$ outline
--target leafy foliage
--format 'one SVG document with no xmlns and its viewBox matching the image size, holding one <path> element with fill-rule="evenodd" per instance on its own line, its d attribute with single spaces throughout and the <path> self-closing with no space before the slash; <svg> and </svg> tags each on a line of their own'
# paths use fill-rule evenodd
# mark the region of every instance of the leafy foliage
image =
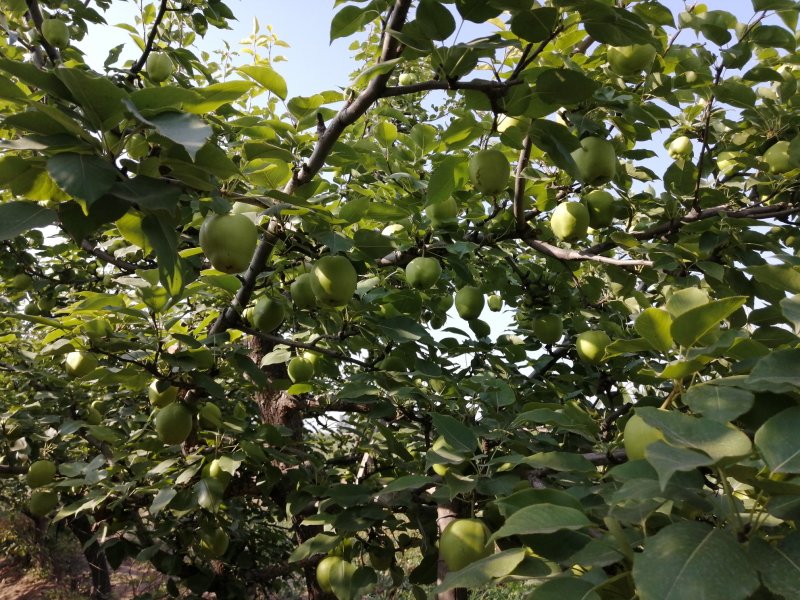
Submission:
<svg viewBox="0 0 800 600">
<path fill-rule="evenodd" d="M 611 3 L 598 0 L 338 2 L 329 37 L 351 37 L 359 68 L 345 92 L 327 89 L 308 97 L 293 96 L 271 51 L 284 42 L 256 28 L 246 48 L 217 60 L 195 48 L 196 39 L 234 16 L 222 1 L 146 5 L 138 20 L 149 35 L 125 25 L 143 53 L 124 63 L 115 48 L 99 74 L 88 67 L 79 46 L 89 24 L 103 24 L 108 2 L 62 4 L 4 2 L 9 36 L 0 41 L 0 478 L 0 490 L 25 510 L 22 476 L 31 462 L 47 458 L 59 465 L 56 479 L 42 488 L 59 494 L 51 521 L 69 523 L 99 568 L 134 556 L 170 576 L 169 593 L 214 591 L 220 598 L 241 598 L 259 589 L 286 592 L 287 580 L 303 571 L 311 597 L 324 598 L 312 571 L 326 553 L 343 557 L 329 584 L 338 600 L 361 597 L 379 578 L 369 554 L 391 555 L 391 585 L 411 587 L 415 597 L 522 580 L 535 598 L 795 598 L 800 585 L 796 523 L 800 501 L 798 349 L 800 116 L 797 100 L 797 2 L 754 0 L 752 19 L 698 5 L 675 16 L 656 0 Z M 587 136 L 610 140 L 617 169 L 606 189 L 616 197 L 611 224 L 565 242 L 548 225 L 555 206 L 586 195 L 573 154 Z M 199 229 L 208 216 L 235 211 L 256 222 L 261 239 L 247 269 L 239 275 L 215 271 L 199 247 Z M 499 551 L 451 574 L 437 572 L 437 534 L 454 515 L 482 518 Z M 160 399 L 151 405 L 147 390 L 154 379 L 169 381 L 191 417 L 191 433 L 182 444 L 165 444 L 155 431 Z M 326 304 L 308 295 L 322 284 L 312 264 L 330 255 L 346 257 L 358 277 L 354 295 Z M 501 192 L 483 195 L 470 179 L 469 158 L 486 147 L 501 151 L 513 171 Z M 503 298 L 499 317 L 455 318 L 453 295 L 467 286 Z M 657 49 L 653 65 L 621 78 L 606 64 L 609 47 L 636 44 Z M 622 451 L 622 429 L 632 411 L 664 435 L 631 462 Z M 267 297 L 287 308 L 282 322 L 267 333 L 253 328 L 245 311 Z M 431 287 L 408 285 L 403 267 L 418 256 L 435 257 L 443 270 Z M 613 340 L 589 363 L 575 352 L 577 334 L 601 329 Z M 40 35 L 43 15 L 67 21 L 72 45 L 54 49 Z M 143 70 L 149 53 L 163 51 L 177 67 L 173 76 L 156 84 Z M 548 313 L 561 317 L 564 335 L 554 343 L 537 340 L 532 324 Z M 80 349 L 97 359 L 99 367 L 66 375 L 64 356 Z M 692 139 L 693 153 L 667 158 L 666 146 L 680 135 Z M 784 165 L 760 158 L 778 141 L 789 142 Z M 314 377 L 288 377 L 286 364 L 300 356 Z M 485 34 L 464 42 L 463 21 L 479 24 Z M 310 272 L 315 285 L 304 291 L 291 285 Z M 397 565 L 403 555 L 416 562 L 407 573 Z M 102 598 L 102 577 L 92 580 Z"/>
</svg>

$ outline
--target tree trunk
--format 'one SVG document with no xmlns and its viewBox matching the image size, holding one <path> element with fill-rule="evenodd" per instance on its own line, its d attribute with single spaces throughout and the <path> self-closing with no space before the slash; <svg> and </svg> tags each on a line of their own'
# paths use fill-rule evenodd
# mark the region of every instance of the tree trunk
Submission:
<svg viewBox="0 0 800 600">
<path fill-rule="evenodd" d="M 453 503 L 449 504 L 442 504 L 437 507 L 437 524 L 440 536 L 442 532 L 450 522 L 459 518 L 458 506 Z M 454 588 L 437 595 L 437 600 L 468 600 L 469 592 L 466 588 Z M 446 563 L 440 558 L 438 562 L 437 575 L 437 584 L 441 584 L 448 572 Z"/>
<path fill-rule="evenodd" d="M 293 438 L 301 442 L 304 436 L 303 421 L 303 410 L 304 403 L 299 399 L 283 391 L 272 388 L 269 384 L 255 393 L 254 400 L 258 404 L 261 421 L 266 424 L 287 427 L 292 431 Z M 308 600 L 334 600 L 334 596 L 323 591 L 317 583 L 315 566 L 307 566 L 303 569 L 307 590 Z M 260 364 L 262 358 L 273 349 L 273 345 L 265 342 L 256 337 L 251 337 L 249 343 L 251 351 L 250 357 L 256 364 Z M 292 520 L 299 545 L 324 530 L 320 526 L 299 526 L 300 520 Z M 270 382 L 274 379 L 287 377 L 285 365 L 279 364 L 260 368 L 267 375 Z M 282 494 L 279 489 L 272 492 Z"/>
<path fill-rule="evenodd" d="M 90 567 L 91 581 L 90 600 L 111 600 L 110 568 L 104 552 L 92 534 L 90 522 L 85 515 L 81 515 L 68 520 L 68 526 L 82 545 L 82 550 Z"/>
</svg>

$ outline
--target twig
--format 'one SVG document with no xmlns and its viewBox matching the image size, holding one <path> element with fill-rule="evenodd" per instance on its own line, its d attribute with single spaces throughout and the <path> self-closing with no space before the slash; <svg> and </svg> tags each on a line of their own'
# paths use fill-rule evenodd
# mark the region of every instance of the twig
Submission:
<svg viewBox="0 0 800 600">
<path fill-rule="evenodd" d="M 95 246 L 87 240 L 83 240 L 81 243 L 81 248 L 98 258 L 110 264 L 112 264 L 125 271 L 132 273 L 139 269 L 145 269 L 150 268 L 142 265 L 139 265 L 117 258 L 111 254 Z"/>
<path fill-rule="evenodd" d="M 520 153 L 515 175 L 513 209 L 516 225 L 516 230 L 521 233 L 525 227 L 524 194 L 526 186 L 525 180 L 522 176 L 524 170 L 529 162 L 532 145 L 532 140 L 530 134 L 527 134 L 523 142 L 523 147 Z"/>
<path fill-rule="evenodd" d="M 708 139 L 709 135 L 711 118 L 715 99 L 715 95 L 712 93 L 706 105 L 704 113 L 700 154 L 698 160 L 698 171 L 693 196 L 692 207 L 692 211 L 699 213 L 701 212 L 699 196 L 701 187 L 704 160 L 709 148 Z M 712 89 L 718 86 L 724 69 L 723 65 L 719 64 L 716 68 Z"/>
</svg>

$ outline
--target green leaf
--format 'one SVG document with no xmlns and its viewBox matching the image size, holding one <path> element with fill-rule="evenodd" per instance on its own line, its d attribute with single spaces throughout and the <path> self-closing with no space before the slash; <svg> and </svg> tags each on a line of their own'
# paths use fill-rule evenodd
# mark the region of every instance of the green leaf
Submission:
<svg viewBox="0 0 800 600">
<path fill-rule="evenodd" d="M 212 84 L 204 88 L 193 88 L 193 92 L 198 96 L 199 100 L 195 101 L 188 101 L 184 102 L 183 107 L 185 111 L 195 114 L 202 114 L 214 111 L 224 105 L 232 103 L 250 90 L 253 86 L 252 82 L 240 80 L 230 81 Z"/>
<path fill-rule="evenodd" d="M 800 373 L 797 368 L 800 360 L 800 350 L 790 349 L 774 352 L 760 359 L 753 368 L 747 380 L 747 388 L 755 391 L 768 390 L 773 393 L 796 392 L 800 389 Z"/>
<path fill-rule="evenodd" d="M 268 66 L 258 65 L 246 65 L 237 69 L 237 70 L 251 78 L 263 88 L 279 97 L 285 101 L 288 92 L 285 80 L 280 74 Z"/>
<path fill-rule="evenodd" d="M 697 288 L 692 287 L 679 290 L 671 295 L 668 299 L 666 305 L 666 309 L 674 319 L 691 309 L 706 304 L 710 301 L 708 294 L 704 290 Z"/>
<path fill-rule="evenodd" d="M 748 557 L 759 573 L 765 586 L 775 595 L 788 599 L 796 599 L 800 590 L 800 534 L 794 532 L 776 542 L 769 543 L 760 538 L 752 538 L 748 544 L 747 551 Z"/>
<path fill-rule="evenodd" d="M 396 65 L 400 63 L 403 59 L 397 58 L 371 65 L 360 71 L 351 84 L 351 87 L 355 88 L 364 85 L 377 76 L 388 73 L 394 69 Z"/>
<path fill-rule="evenodd" d="M 673 338 L 677 343 L 685 347 L 691 347 L 704 336 L 713 330 L 725 319 L 746 303 L 748 299 L 745 295 L 725 298 L 691 309 L 677 317 L 673 322 L 670 331 Z"/>
<path fill-rule="evenodd" d="M 130 208 L 130 203 L 111 195 L 107 195 L 97 202 L 88 207 L 88 215 L 77 202 L 71 202 L 61 203 L 58 208 L 58 216 L 61 226 L 75 241 L 79 243 L 106 223 L 111 223 L 123 217 Z"/>
<path fill-rule="evenodd" d="M 750 267 L 747 269 L 755 278 L 758 282 L 783 291 L 787 291 L 796 294 L 800 294 L 800 268 L 787 265 L 762 265 Z"/>
<path fill-rule="evenodd" d="M 570 106 L 578 104 L 591 97 L 600 85 L 579 71 L 565 68 L 549 69 L 542 72 L 536 80 L 534 90 L 542 101 L 553 106 Z"/>
<path fill-rule="evenodd" d="M 672 319 L 668 311 L 658 308 L 651 307 L 642 312 L 636 319 L 634 323 L 634 329 L 651 345 L 656 349 L 666 354 L 673 347 L 673 341 L 670 331 Z"/>
<path fill-rule="evenodd" d="M 570 507 L 546 503 L 542 503 L 529 506 L 515 512 L 508 517 L 502 527 L 490 539 L 499 539 L 516 535 L 545 534 L 563 530 L 576 530 L 591 526 L 591 522 L 583 512 Z"/>
<path fill-rule="evenodd" d="M 185 103 L 195 102 L 196 103 L 200 102 L 200 96 L 193 91 L 185 88 L 169 85 L 165 85 L 158 87 L 148 87 L 143 89 L 137 90 L 130 95 L 130 100 L 143 115 L 150 116 L 164 112 L 169 112 L 181 109 Z"/>
<path fill-rule="evenodd" d="M 194 161 L 197 152 L 201 149 L 212 134 L 212 129 L 207 123 L 197 116 L 183 113 L 166 113 L 152 118 L 149 122 L 161 135 L 182 146 Z"/>
<path fill-rule="evenodd" d="M 779 10 L 797 10 L 797 5 L 796 0 L 752 0 L 752 3 L 754 11 Z"/>
<path fill-rule="evenodd" d="M 353 239 L 356 248 L 369 259 L 377 260 L 392 252 L 393 248 L 392 240 L 378 232 L 368 229 L 360 229 L 355 232 Z"/>
<path fill-rule="evenodd" d="M 690 416 L 674 411 L 661 410 L 651 407 L 637 407 L 636 413 L 649 425 L 657 428 L 663 433 L 669 443 L 678 446 L 702 451 L 709 455 L 715 463 L 732 458 L 738 458 L 748 455 L 751 451 L 751 441 L 743 432 L 729 424 L 724 424 L 707 418 Z"/>
<path fill-rule="evenodd" d="M 666 526 L 655 535 L 646 539 L 644 552 L 634 555 L 633 577 L 641 600 L 685 600 L 689 598 L 702 598 L 706 600 L 746 600 L 759 587 L 759 580 L 752 565 L 730 531 L 713 528 L 704 524 L 683 522 Z"/>
<path fill-rule="evenodd" d="M 433 482 L 430 477 L 419 475 L 409 475 L 407 476 L 399 477 L 382 489 L 374 494 L 376 497 L 384 495 L 391 494 L 403 491 L 418 489 L 429 485 Z"/>
<path fill-rule="evenodd" d="M 635 44 L 641 44 L 654 43 L 654 39 L 646 23 L 636 14 L 620 8 L 605 6 L 595 3 L 587 3 L 579 6 L 583 24 L 588 34 L 596 41 L 614 46 L 625 46 Z"/>
<path fill-rule="evenodd" d="M 757 97 L 754 91 L 748 86 L 732 81 L 726 81 L 717 86 L 715 93 L 718 100 L 739 108 L 750 108 L 755 104 Z"/>
<path fill-rule="evenodd" d="M 147 215 L 142 222 L 142 230 L 148 241 L 154 250 L 158 261 L 160 281 L 169 294 L 174 298 L 180 295 L 183 290 L 185 283 L 180 260 L 177 253 L 177 236 L 174 225 L 167 220 L 151 215 Z"/>
<path fill-rule="evenodd" d="M 379 13 L 372 9 L 367 9 L 355 6 L 346 6 L 334 16 L 331 22 L 330 33 L 330 42 L 342 37 L 346 37 L 355 33 L 363 28 L 364 24 L 378 17 Z"/>
<path fill-rule="evenodd" d="M 118 174 L 115 168 L 108 162 L 96 156 L 67 153 L 62 153 L 50 158 L 47 163 L 47 171 L 59 187 L 72 196 L 85 202 L 89 206 L 110 190 L 117 179 Z"/>
<path fill-rule="evenodd" d="M 582 512 L 582 507 L 579 501 L 569 494 L 563 491 L 552 489 L 525 489 L 516 492 L 508 496 L 499 499 L 494 502 L 503 516 L 507 517 L 516 512 L 534 504 L 547 504 L 568 507 Z"/>
<path fill-rule="evenodd" d="M 456 0 L 456 6 L 459 13 L 464 19 L 476 23 L 482 23 L 488 20 L 496 17 L 500 14 L 501 10 L 494 7 L 485 0 Z"/>
<path fill-rule="evenodd" d="M 172 488 L 162 488 L 154 498 L 149 508 L 150 514 L 154 516 L 160 512 L 169 505 L 169 504 L 178 492 Z"/>
<path fill-rule="evenodd" d="M 535 587 L 531 593 L 526 597 L 526 600 L 601 600 L 601 598 L 594 590 L 595 584 L 588 580 L 570 576 L 563 576 L 545 580 L 541 585 Z"/>
<path fill-rule="evenodd" d="M 785 28 L 775 25 L 758 25 L 750 31 L 750 39 L 756 44 L 763 47 L 768 47 L 781 48 L 791 52 L 795 51 L 797 43 L 793 34 Z"/>
<path fill-rule="evenodd" d="M 24 83 L 44 91 L 56 97 L 71 101 L 72 96 L 69 90 L 52 71 L 45 71 L 40 69 L 31 62 L 26 62 L 0 57 L 0 71 L 14 76 Z"/>
<path fill-rule="evenodd" d="M 550 7 L 544 7 L 526 11 L 521 11 L 515 14 L 512 18 L 510 24 L 511 31 L 519 37 L 529 42 L 541 42 L 547 39 L 551 34 L 558 20 L 558 9 Z"/>
<path fill-rule="evenodd" d="M 755 398 L 753 392 L 725 385 L 717 385 L 713 382 L 694 385 L 683 395 L 683 400 L 693 411 L 711 419 L 722 422 L 728 422 L 749 411 L 753 406 Z"/>
<path fill-rule="evenodd" d="M 134 178 L 116 182 L 110 190 L 110 194 L 149 211 L 163 211 L 174 213 L 177 208 L 180 197 L 183 192 L 179 186 L 162 179 L 155 179 L 140 175 Z"/>
<path fill-rule="evenodd" d="M 478 445 L 478 440 L 472 429 L 468 427 L 458 420 L 450 416 L 436 413 L 431 413 L 431 417 L 433 425 L 440 435 L 444 437 L 448 444 L 458 452 L 473 453 Z"/>
<path fill-rule="evenodd" d="M 323 554 L 334 548 L 341 540 L 340 536 L 326 533 L 320 533 L 307 540 L 293 550 L 288 559 L 288 563 L 296 562 L 317 554 Z"/>
<path fill-rule="evenodd" d="M 686 361 L 675 361 L 668 364 L 665 367 L 657 376 L 662 379 L 682 379 L 699 371 L 712 359 L 705 357 L 701 359 L 694 359 Z"/>
<path fill-rule="evenodd" d="M 474 562 L 456 572 L 448 572 L 441 584 L 434 589 L 434 593 L 438 594 L 454 588 L 463 588 L 474 590 L 494 580 L 511 574 L 523 560 L 527 551 L 523 548 L 515 548 L 496 553 Z"/>
<path fill-rule="evenodd" d="M 127 101 L 127 94 L 107 77 L 95 76 L 82 69 L 74 68 L 58 67 L 55 72 L 57 76 L 66 86 L 82 109 L 88 120 L 99 130 L 108 130 L 114 127 L 122 120 L 124 113 L 123 101 Z"/>
<path fill-rule="evenodd" d="M 670 479 L 676 472 L 687 471 L 692 471 L 701 466 L 711 465 L 714 461 L 708 455 L 694 450 L 674 447 L 661 441 L 657 441 L 645 448 L 645 456 L 658 474 L 661 491 L 665 490 Z"/>
<path fill-rule="evenodd" d="M 657 25 L 675 27 L 674 17 L 668 8 L 656 1 L 653 2 L 639 3 L 633 6 L 633 11 L 643 19 Z"/>
<path fill-rule="evenodd" d="M 566 126 L 545 119 L 534 119 L 529 130 L 529 134 L 534 145 L 547 153 L 551 160 L 559 167 L 577 176 L 576 166 L 571 156 L 572 152 L 580 147 L 580 140 L 570 132 Z"/>
<path fill-rule="evenodd" d="M 406 316 L 396 316 L 386 319 L 382 319 L 377 326 L 387 337 L 397 342 L 414 341 L 422 339 L 431 339 L 428 331 L 417 322 Z"/>
<path fill-rule="evenodd" d="M 416 21 L 420 30 L 424 35 L 432 40 L 444 40 L 450 36 L 456 29 L 456 22 L 450 11 L 437 0 L 421 0 L 417 8 L 416 15 Z"/>
<path fill-rule="evenodd" d="M 800 473 L 800 448 L 797 443 L 797 434 L 800 429 L 800 407 L 793 407 L 782 411 L 767 420 L 757 431 L 754 439 L 757 447 L 771 471 L 777 473 L 790 473 L 795 474 Z"/>
<path fill-rule="evenodd" d="M 209 478 L 203 478 L 193 486 L 193 491 L 199 506 L 212 512 L 216 511 L 222 499 L 224 492 L 224 485 L 217 480 Z"/>
<path fill-rule="evenodd" d="M 779 302 L 783 316 L 791 323 L 793 324 L 795 333 L 800 333 L 800 294 L 797 294 L 791 297 L 785 298 Z"/>
<path fill-rule="evenodd" d="M 463 183 L 462 177 L 457 174 L 457 168 L 464 162 L 462 158 L 457 156 L 447 156 L 435 166 L 429 180 L 427 191 L 427 204 L 434 204 L 445 200 L 450 197 L 455 190 Z"/>
<path fill-rule="evenodd" d="M 24 201 L 11 201 L 0 204 L 0 240 L 6 240 L 11 239 L 34 228 L 44 227 L 56 221 L 57 213 L 34 202 Z"/>
</svg>

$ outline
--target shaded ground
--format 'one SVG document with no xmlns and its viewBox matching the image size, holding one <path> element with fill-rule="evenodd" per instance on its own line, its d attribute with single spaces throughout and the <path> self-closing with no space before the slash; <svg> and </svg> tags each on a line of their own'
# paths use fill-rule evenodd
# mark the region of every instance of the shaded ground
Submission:
<svg viewBox="0 0 800 600">
<path fill-rule="evenodd" d="M 89 573 L 85 562 L 78 560 L 74 563 L 75 569 L 71 573 L 48 574 L 39 569 L 32 569 L 10 559 L 1 559 L 0 564 L 0 600 L 76 600 L 86 598 L 88 594 Z M 113 573 L 112 580 L 113 595 L 116 600 L 130 600 L 142 594 L 149 593 L 156 597 L 165 578 L 146 565 L 130 560 L 123 563 L 117 571 Z"/>
</svg>

